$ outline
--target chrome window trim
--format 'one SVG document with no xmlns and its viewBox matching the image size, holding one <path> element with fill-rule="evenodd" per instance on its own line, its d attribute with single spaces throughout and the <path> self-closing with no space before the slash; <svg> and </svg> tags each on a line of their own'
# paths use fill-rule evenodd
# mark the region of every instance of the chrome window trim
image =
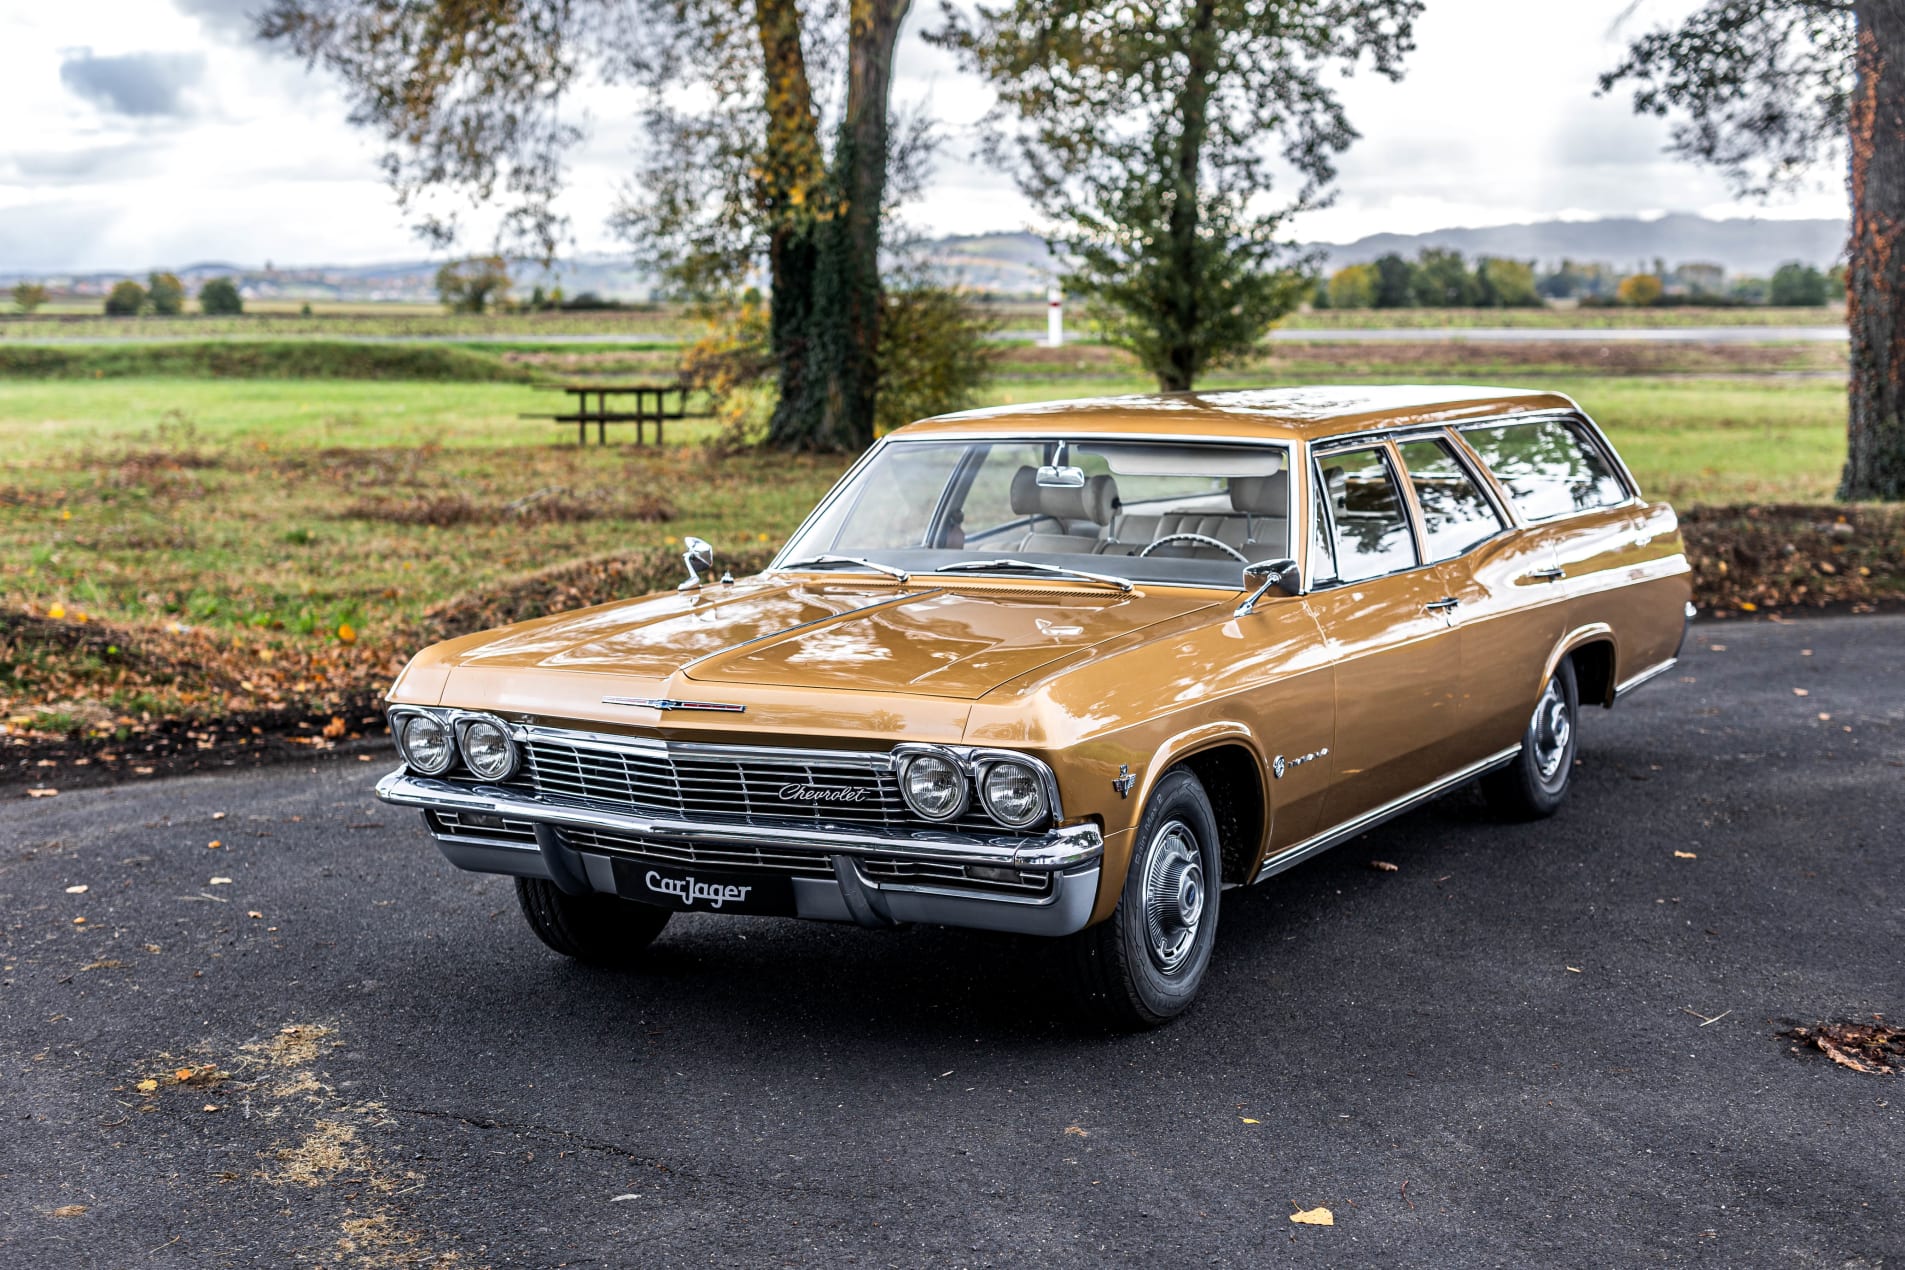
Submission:
<svg viewBox="0 0 1905 1270">
<path fill-rule="evenodd" d="M 1559 524 L 1575 518 L 1644 504 L 1638 485 L 1630 470 L 1596 423 L 1577 407 L 1573 410 L 1553 410 L 1463 422 L 1452 428 L 1500 489 L 1501 495 L 1513 509 L 1518 527 Z M 1576 509 L 1541 518 L 1530 517 L 1521 511 L 1498 474 L 1484 461 L 1464 434 L 1472 430 L 1543 422 L 1573 423 L 1582 426 L 1590 445 L 1608 465 L 1626 495 L 1614 502 L 1593 507 Z"/>
<path fill-rule="evenodd" d="M 1520 527 L 1513 510 L 1503 505 L 1505 493 L 1497 488 L 1491 474 L 1482 473 L 1479 458 L 1460 437 L 1446 427 L 1399 434 L 1392 439 L 1405 477 L 1410 469 L 1400 453 L 1401 446 L 1412 441 L 1442 441 L 1448 443 L 1449 451 L 1458 466 L 1482 495 L 1497 518 L 1498 529 L 1454 556 L 1428 562 L 1430 566 L 1448 564 L 1461 559 Z M 1427 547 L 1425 514 L 1421 517 L 1422 547 Z M 1412 497 L 1414 481 L 1409 481 Z M 1419 498 L 1415 501 L 1420 513 Z"/>
<path fill-rule="evenodd" d="M 1369 577 L 1319 584 L 1305 590 L 1330 591 L 1349 586 L 1370 584 L 1432 566 L 1423 561 L 1423 544 L 1413 492 L 1402 478 L 1405 470 L 1391 440 L 1385 435 L 1362 434 L 1357 439 L 1339 447 L 1333 439 L 1312 445 L 1312 477 L 1319 491 L 1325 488 L 1321 470 L 1321 461 L 1340 450 L 1376 449 L 1388 459 L 1390 478 L 1399 495 L 1417 560 L 1408 566 Z M 1327 521 L 1330 527 L 1333 552 L 1339 571 L 1341 563 L 1340 551 L 1335 550 L 1337 545 L 1333 515 Z"/>
</svg>

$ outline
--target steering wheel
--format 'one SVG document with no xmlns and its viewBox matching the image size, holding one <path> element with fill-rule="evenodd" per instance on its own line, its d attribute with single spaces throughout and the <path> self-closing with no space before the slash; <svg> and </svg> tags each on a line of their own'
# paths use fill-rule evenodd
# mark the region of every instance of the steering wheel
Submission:
<svg viewBox="0 0 1905 1270">
<path fill-rule="evenodd" d="M 1175 533 L 1153 540 L 1137 553 L 1138 558 L 1148 557 L 1154 549 L 1175 541 L 1189 541 L 1217 548 L 1227 553 L 1239 562 L 1249 564 L 1248 559 L 1245 555 L 1221 540 L 1206 535 L 1195 533 Z"/>
</svg>

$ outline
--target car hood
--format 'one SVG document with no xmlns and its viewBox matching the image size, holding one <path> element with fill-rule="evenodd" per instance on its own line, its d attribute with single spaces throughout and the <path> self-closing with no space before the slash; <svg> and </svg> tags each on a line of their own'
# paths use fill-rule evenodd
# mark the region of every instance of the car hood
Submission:
<svg viewBox="0 0 1905 1270">
<path fill-rule="evenodd" d="M 1030 586 L 1004 582 L 893 585 L 764 579 L 582 610 L 462 640 L 446 651 L 448 668 L 516 674 L 534 670 L 708 686 L 751 685 L 913 694 L 973 701 L 998 686 L 1093 645 L 1210 606 L 1210 596 L 1170 589 L 1116 593 L 1068 585 Z"/>
</svg>

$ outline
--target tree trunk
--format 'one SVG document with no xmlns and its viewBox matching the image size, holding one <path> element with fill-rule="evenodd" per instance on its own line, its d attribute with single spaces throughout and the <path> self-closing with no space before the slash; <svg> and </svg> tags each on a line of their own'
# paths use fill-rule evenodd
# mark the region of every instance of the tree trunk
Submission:
<svg viewBox="0 0 1905 1270">
<path fill-rule="evenodd" d="M 1857 37 L 1857 75 L 1850 115 L 1850 137 L 1852 226 L 1847 284 L 1850 365 L 1848 457 L 1838 495 L 1844 500 L 1905 500 L 1905 0 L 1853 0 Z"/>
<path fill-rule="evenodd" d="M 1198 241 L 1200 225 L 1199 184 L 1202 150 L 1208 135 L 1209 98 L 1217 51 L 1214 0 L 1198 0 L 1186 41 L 1186 78 L 1179 100 L 1180 125 L 1167 230 L 1169 242 L 1169 272 L 1164 299 L 1162 364 L 1156 369 L 1161 391 L 1189 391 L 1199 371 L 1197 329 L 1200 315 Z"/>
<path fill-rule="evenodd" d="M 796 0 L 755 0 L 755 18 L 764 71 L 767 124 L 762 170 L 758 178 L 760 202 L 768 219 L 769 343 L 778 371 L 778 402 L 769 426 L 769 440 L 784 446 L 801 434 L 799 406 L 806 394 L 816 265 L 815 206 L 824 172 L 815 112 L 801 44 L 802 17 Z"/>
<path fill-rule="evenodd" d="M 799 408 L 804 433 L 783 443 L 793 448 L 839 451 L 861 450 L 873 441 L 882 296 L 879 271 L 880 230 L 889 155 L 890 94 L 895 45 L 911 0 L 850 0 L 847 105 L 830 171 L 828 214 L 819 230 L 807 389 Z"/>
</svg>

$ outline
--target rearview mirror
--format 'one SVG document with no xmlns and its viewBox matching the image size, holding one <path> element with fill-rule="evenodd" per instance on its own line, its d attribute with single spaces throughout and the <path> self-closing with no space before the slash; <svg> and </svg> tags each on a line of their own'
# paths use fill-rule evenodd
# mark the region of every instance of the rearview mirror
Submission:
<svg viewBox="0 0 1905 1270">
<path fill-rule="evenodd" d="M 710 543 L 700 537 L 688 536 L 684 541 L 686 549 L 682 558 L 689 575 L 688 579 L 679 585 L 678 590 L 698 589 L 702 584 L 701 571 L 711 570 L 714 558 L 714 549 Z"/>
<path fill-rule="evenodd" d="M 1256 605 L 1273 587 L 1288 595 L 1300 595 L 1300 583 L 1295 560 L 1289 557 L 1249 563 L 1243 570 L 1243 584 L 1246 588 L 1255 584 L 1255 590 L 1234 610 L 1234 616 L 1245 616 L 1254 611 Z"/>
<path fill-rule="evenodd" d="M 1038 467 L 1035 477 L 1036 486 L 1047 488 L 1057 488 L 1076 489 L 1083 488 L 1086 483 L 1086 476 L 1082 468 L 1074 466 L 1048 465 Z"/>
</svg>

